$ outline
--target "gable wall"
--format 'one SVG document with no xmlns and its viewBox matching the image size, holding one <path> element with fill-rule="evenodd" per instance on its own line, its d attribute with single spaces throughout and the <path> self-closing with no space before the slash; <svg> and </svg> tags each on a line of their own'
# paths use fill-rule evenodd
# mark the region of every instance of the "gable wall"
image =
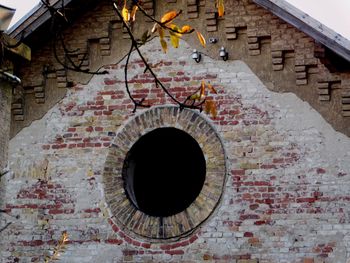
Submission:
<svg viewBox="0 0 350 263">
<path fill-rule="evenodd" d="M 193 49 L 184 42 L 180 42 L 180 48 L 163 56 L 156 38 L 143 49 L 156 71 L 177 97 L 184 98 L 199 86 L 201 80 L 209 81 L 219 92 L 211 96 L 217 104 L 218 118 L 211 118 L 202 113 L 202 117 L 214 127 L 224 146 L 227 163 L 226 181 L 219 204 L 212 215 L 190 234 L 182 238 L 168 241 L 156 241 L 138 236 L 119 222 L 127 220 L 129 213 L 123 210 L 124 202 L 120 204 L 120 211 L 106 201 L 110 185 L 104 173 L 121 166 L 123 160 L 116 155 L 112 162 L 107 158 L 112 142 L 119 140 L 119 133 L 123 128 L 130 131 L 130 137 L 125 138 L 124 145 L 130 144 L 139 126 L 131 127 L 128 123 L 148 109 L 141 109 L 132 114 L 133 105 L 127 97 L 124 87 L 124 63 L 106 65 L 103 69 L 110 72 L 105 76 L 96 76 L 86 85 L 78 84 L 40 120 L 34 122 L 13 138 L 10 147 L 11 172 L 2 181 L 4 206 L 9 214 L 20 219 L 4 215 L 2 223 L 13 222 L 2 234 L 0 257 L 9 262 L 41 262 L 54 248 L 63 232 L 67 231 L 70 240 L 60 257 L 61 262 L 201 262 L 206 261 L 235 262 L 344 262 L 348 258 L 349 212 L 348 202 L 350 141 L 347 137 L 334 131 L 310 105 L 302 101 L 292 94 L 277 94 L 269 91 L 247 66 L 241 61 L 226 62 L 212 60 L 206 56 L 200 65 L 187 58 Z M 149 101 L 156 105 L 168 105 L 172 103 L 154 84 L 137 57 L 133 56 L 131 60 L 130 81 L 132 91 L 137 98 L 149 97 Z M 164 122 L 173 127 L 180 127 L 176 120 L 179 113 L 172 112 L 159 118 L 159 122 Z M 143 118 L 140 125 L 150 128 L 153 122 L 148 123 L 148 118 Z M 202 125 L 194 124 L 191 128 L 200 134 Z M 202 142 L 201 147 L 209 149 L 213 146 L 208 142 Z M 123 187 L 116 187 L 115 191 L 123 195 Z M 123 148 L 111 148 L 123 152 Z M 112 176 L 111 183 L 118 179 Z"/>
<path fill-rule="evenodd" d="M 145 2 L 148 12 L 154 12 L 158 15 L 170 9 L 183 9 L 183 19 L 204 34 L 206 38 L 215 37 L 219 40 L 217 44 L 209 44 L 203 52 L 213 58 L 217 58 L 220 46 L 224 46 L 229 52 L 229 59 L 239 59 L 245 61 L 270 89 L 279 92 L 292 92 L 304 100 L 308 101 L 335 129 L 349 135 L 349 89 L 348 85 L 349 71 L 330 73 L 317 57 L 325 56 L 325 49 L 314 42 L 311 38 L 250 1 L 233 1 L 226 4 L 226 16 L 222 19 L 216 19 L 214 1 L 179 1 L 170 1 L 165 4 L 149 1 Z M 51 44 L 43 44 L 39 42 L 33 46 L 33 60 L 31 64 L 19 66 L 18 70 L 24 81 L 23 89 L 19 88 L 14 103 L 23 100 L 22 106 L 23 110 L 22 114 L 13 113 L 12 135 L 16 134 L 20 129 L 28 125 L 32 120 L 40 118 L 50 108 L 64 95 L 67 82 L 86 83 L 92 76 L 66 72 L 54 59 L 51 49 Z M 118 61 L 124 56 L 128 47 L 126 36 L 108 1 L 100 1 L 98 6 L 91 12 L 77 19 L 73 25 L 65 31 L 68 46 L 73 50 L 79 48 L 76 61 L 83 60 L 84 68 L 99 69 L 102 65 Z M 146 29 L 152 27 L 151 22 L 140 23 L 135 27 L 136 35 L 141 35 Z M 200 49 L 194 35 L 186 39 L 195 47 Z M 47 34 L 47 30 L 38 34 Z M 59 56 L 63 59 L 62 53 L 58 52 Z M 37 44 L 39 50 L 34 50 Z M 86 51 L 88 55 L 84 56 Z"/>
<path fill-rule="evenodd" d="M 3 81 L 0 81 L 0 118 L 1 122 L 0 141 L 0 172 L 6 167 L 7 161 L 7 156 L 8 144 L 10 137 L 11 110 L 11 85 Z"/>
<path fill-rule="evenodd" d="M 67 231 L 70 240 L 60 258 L 61 262 L 198 262 L 209 261 L 246 263 L 269 262 L 345 262 L 350 258 L 349 243 L 349 161 L 350 143 L 348 137 L 338 133 L 307 103 L 290 93 L 280 94 L 271 92 L 262 80 L 276 74 L 285 75 L 285 81 L 273 84 L 275 90 L 284 90 L 295 68 L 293 57 L 285 59 L 284 71 L 274 72 L 265 70 L 272 63 L 268 45 L 263 43 L 260 56 L 250 56 L 245 34 L 239 34 L 238 40 L 231 40 L 230 58 L 241 55 L 247 62 L 237 60 L 224 62 L 205 56 L 199 65 L 189 58 L 193 47 L 193 39 L 180 43 L 180 49 L 171 49 L 167 55 L 163 55 L 156 38 L 144 48 L 144 52 L 166 85 L 180 98 L 184 98 L 200 85 L 201 80 L 212 83 L 219 93 L 213 96 L 218 108 L 218 117 L 214 118 L 201 114 L 215 129 L 224 146 L 227 159 L 226 183 L 219 206 L 204 224 L 188 236 L 169 242 L 156 242 L 138 236 L 125 229 L 108 211 L 113 209 L 107 205 L 103 177 L 111 144 L 120 130 L 126 127 L 130 120 L 148 110 L 140 109 L 135 113 L 125 91 L 123 69 L 126 60 L 119 61 L 117 56 L 107 55 L 102 62 L 104 70 L 109 70 L 108 75 L 95 76 L 85 84 L 79 83 L 73 86 L 58 103 L 54 104 L 58 97 L 52 96 L 52 108 L 41 118 L 22 130 L 12 139 L 9 152 L 11 172 L 1 180 L 2 205 L 10 215 L 1 214 L 1 228 L 12 222 L 1 234 L 0 247 L 0 259 L 6 262 L 42 262 L 45 256 L 52 252 L 63 231 Z M 139 98 L 147 97 L 153 105 L 171 105 L 172 101 L 157 89 L 137 57 L 133 57 L 130 74 L 132 91 Z M 98 53 L 107 50 L 107 40 L 91 41 Z M 61 81 L 58 71 L 50 78 L 52 91 Z M 116 54 L 119 46 L 111 37 L 110 54 Z M 247 8 L 260 16 L 266 12 L 245 3 Z M 99 13 L 95 11 L 91 14 L 87 14 L 86 19 L 95 19 Z M 220 43 L 209 47 L 208 51 L 220 47 Z M 259 64 L 252 63 L 259 57 L 264 62 Z M 36 61 L 38 71 L 43 62 Z M 287 27 L 283 30 L 295 32 L 293 28 Z M 25 96 L 35 98 L 34 92 Z M 113 35 L 121 41 L 123 36 Z M 200 14 L 204 10 L 204 6 L 199 8 Z M 308 42 L 313 43 L 310 39 L 303 36 Z M 242 8 L 235 7 L 244 14 Z M 68 74 L 68 78 L 77 78 Z"/>
</svg>

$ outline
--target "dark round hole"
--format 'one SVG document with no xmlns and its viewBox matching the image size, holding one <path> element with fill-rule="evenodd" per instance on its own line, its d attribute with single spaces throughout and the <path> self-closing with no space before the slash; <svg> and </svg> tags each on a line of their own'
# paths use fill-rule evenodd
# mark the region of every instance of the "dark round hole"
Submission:
<svg viewBox="0 0 350 263">
<path fill-rule="evenodd" d="M 128 198 L 141 211 L 151 216 L 164 217 L 176 214 L 187 208 L 196 198 L 199 194 L 204 184 L 206 171 L 206 162 L 202 151 L 195 139 L 185 132 L 175 128 L 158 128 L 141 137 L 132 147 L 128 153 L 124 162 L 123 171 L 123 177 Z"/>
</svg>

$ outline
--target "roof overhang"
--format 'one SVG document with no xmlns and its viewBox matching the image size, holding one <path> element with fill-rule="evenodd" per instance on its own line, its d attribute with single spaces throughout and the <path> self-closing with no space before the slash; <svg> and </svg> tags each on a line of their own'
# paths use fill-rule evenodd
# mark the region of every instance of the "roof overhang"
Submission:
<svg viewBox="0 0 350 263">
<path fill-rule="evenodd" d="M 350 41 L 343 37 L 337 33 L 290 4 L 284 0 L 251 0 L 256 4 L 268 10 L 281 19 L 290 24 L 311 37 L 345 59 L 350 62 Z M 41 3 L 35 7 L 23 18 L 12 27 L 8 32 L 10 36 L 16 39 L 25 38 L 32 34 L 33 32 L 50 19 L 51 15 L 47 8 Z M 56 9 L 66 5 L 77 0 L 50 0 L 51 3 Z"/>
<path fill-rule="evenodd" d="M 51 15 L 48 9 L 40 2 L 37 6 L 34 7 L 31 11 L 8 30 L 8 34 L 12 37 L 16 39 L 26 38 L 30 35 L 37 29 L 51 18 Z M 58 9 L 69 4 L 75 0 L 51 0 L 50 2 L 53 7 Z"/>
<path fill-rule="evenodd" d="M 253 2 L 266 9 L 281 19 L 290 24 L 311 37 L 345 59 L 350 62 L 350 41 L 343 37 L 339 34 L 334 31 L 295 7 L 287 2 L 283 0 L 253 0 Z"/>
</svg>

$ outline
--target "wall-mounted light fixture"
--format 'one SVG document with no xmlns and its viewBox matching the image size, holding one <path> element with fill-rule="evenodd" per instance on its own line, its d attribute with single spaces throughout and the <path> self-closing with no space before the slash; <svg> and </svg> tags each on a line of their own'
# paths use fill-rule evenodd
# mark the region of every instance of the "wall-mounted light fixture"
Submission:
<svg viewBox="0 0 350 263">
<path fill-rule="evenodd" d="M 200 62 L 201 58 L 201 53 L 199 52 L 195 49 L 194 49 L 191 58 L 192 56 L 192 60 L 193 58 L 198 64 Z"/>
<path fill-rule="evenodd" d="M 223 46 L 220 48 L 219 55 L 225 62 L 228 58 L 228 53 Z"/>
<path fill-rule="evenodd" d="M 15 84 L 21 84 L 21 79 L 14 75 L 8 72 L 6 72 L 1 69 L 0 70 L 0 80 L 2 79 L 6 79 L 4 80 L 9 81 Z"/>
<path fill-rule="evenodd" d="M 217 43 L 218 39 L 214 37 L 210 37 L 209 39 L 209 43 L 213 44 Z"/>
</svg>

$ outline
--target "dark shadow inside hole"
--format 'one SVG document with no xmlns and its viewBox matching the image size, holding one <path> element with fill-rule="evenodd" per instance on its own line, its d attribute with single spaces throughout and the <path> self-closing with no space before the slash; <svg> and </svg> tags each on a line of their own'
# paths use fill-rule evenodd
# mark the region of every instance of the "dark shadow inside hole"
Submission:
<svg viewBox="0 0 350 263">
<path fill-rule="evenodd" d="M 176 214 L 186 209 L 198 196 L 204 184 L 206 171 L 206 162 L 202 151 L 196 140 L 186 132 L 175 128 L 158 128 L 142 136 L 132 147 L 128 153 L 124 162 L 123 171 L 123 177 L 128 198 L 141 211 L 151 216 L 164 217 Z"/>
</svg>

